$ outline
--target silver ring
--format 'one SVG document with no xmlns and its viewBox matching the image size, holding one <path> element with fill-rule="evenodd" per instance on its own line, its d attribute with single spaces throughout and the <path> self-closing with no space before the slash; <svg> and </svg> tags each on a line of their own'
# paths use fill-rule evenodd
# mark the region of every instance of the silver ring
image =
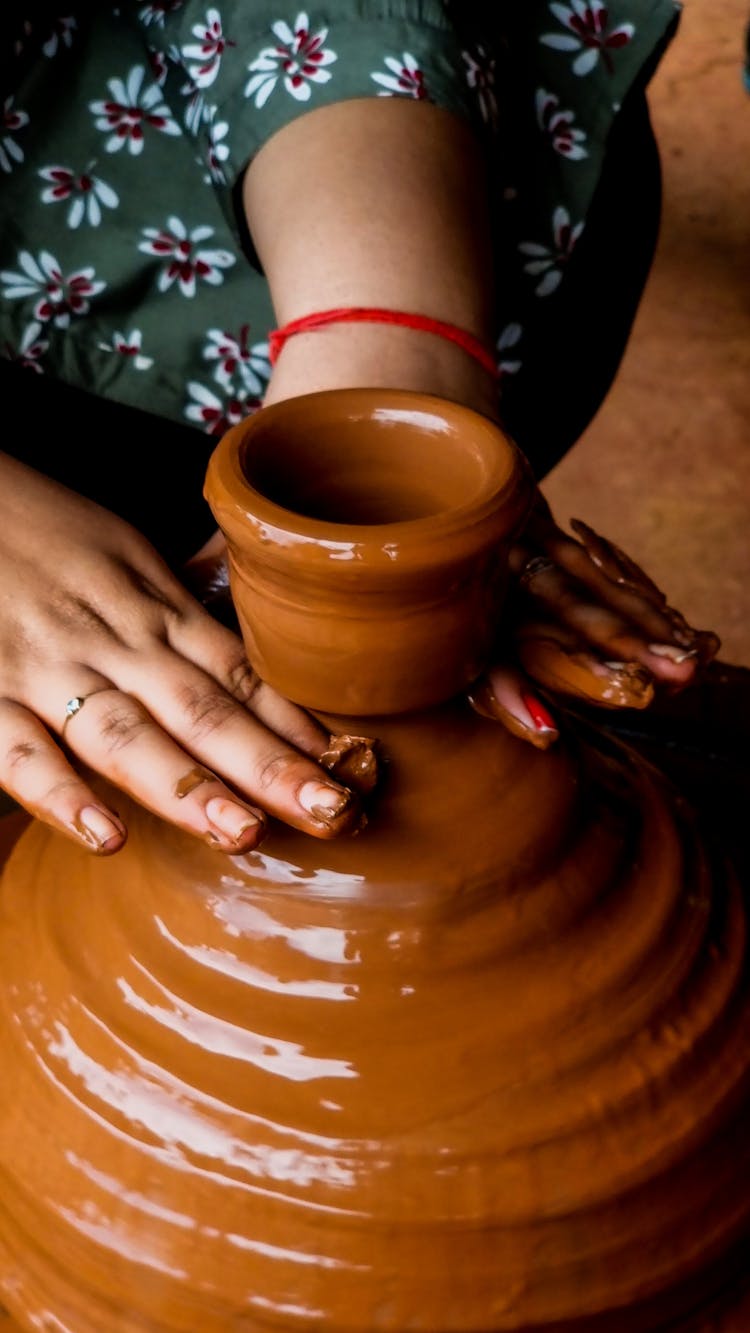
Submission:
<svg viewBox="0 0 750 1333">
<path fill-rule="evenodd" d="M 524 564 L 519 574 L 518 580 L 520 585 L 527 588 L 535 578 L 554 569 L 555 565 L 554 561 L 544 555 L 536 555 L 529 558 Z"/>
<path fill-rule="evenodd" d="M 65 715 L 60 732 L 60 736 L 64 737 L 66 728 L 69 722 L 83 707 L 86 701 L 95 694 L 113 688 L 110 684 L 91 691 L 87 694 L 83 696 L 74 696 L 65 704 Z"/>
</svg>

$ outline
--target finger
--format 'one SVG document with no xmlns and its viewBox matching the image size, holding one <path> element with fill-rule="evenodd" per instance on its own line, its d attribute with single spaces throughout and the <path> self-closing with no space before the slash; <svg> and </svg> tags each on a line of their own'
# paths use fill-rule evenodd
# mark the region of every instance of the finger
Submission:
<svg viewBox="0 0 750 1333">
<path fill-rule="evenodd" d="M 557 565 L 547 564 L 536 572 L 531 590 L 534 600 L 550 621 L 557 621 L 572 631 L 577 641 L 597 649 L 603 660 L 624 663 L 642 663 L 655 677 L 683 686 L 693 678 L 699 659 L 698 648 L 684 648 L 669 642 L 651 641 L 628 619 L 611 607 L 591 599 L 585 588 Z"/>
<path fill-rule="evenodd" d="M 170 633 L 170 643 L 179 655 L 201 668 L 270 730 L 332 773 L 341 783 L 362 795 L 368 794 L 377 783 L 381 766 L 377 741 L 367 737 L 332 734 L 304 709 L 292 703 L 261 679 L 248 662 L 241 639 L 197 610 L 174 626 Z"/>
<path fill-rule="evenodd" d="M 74 770 L 39 719 L 25 707 L 11 700 L 1 700 L 0 705 L 0 786 L 20 805 L 30 813 L 63 833 L 74 841 L 101 855 L 111 854 L 123 847 L 127 836 L 125 827 L 117 815 Z"/>
<path fill-rule="evenodd" d="M 620 587 L 627 588 L 647 599 L 656 607 L 666 606 L 666 596 L 640 566 L 617 545 L 599 534 L 581 519 L 571 518 L 570 525 L 580 540 L 590 560 L 605 575 L 607 579 Z"/>
<path fill-rule="evenodd" d="M 667 658 L 670 646 L 694 651 L 698 660 L 705 664 L 718 650 L 719 642 L 715 635 L 692 628 L 682 614 L 667 604 L 666 596 L 627 554 L 580 520 L 572 519 L 571 524 L 582 540 L 577 542 L 561 529 L 547 512 L 546 516 L 538 517 L 533 540 L 558 566 L 594 594 L 596 598 L 638 627 L 648 643 L 658 644 Z M 515 550 L 511 558 L 516 565 L 520 554 Z"/>
<path fill-rule="evenodd" d="M 616 708 L 622 707 L 645 708 L 654 698 L 654 686 L 651 673 L 638 662 L 605 661 L 562 626 L 549 622 L 529 622 L 520 627 L 516 639 L 516 651 L 524 669 L 532 679 L 545 689 L 558 694 L 574 696 L 603 707 Z"/>
<path fill-rule="evenodd" d="M 123 697 L 135 696 L 159 737 L 182 756 L 180 774 L 185 775 L 184 756 L 189 755 L 265 811 L 302 830 L 326 838 L 355 829 L 361 818 L 359 803 L 350 790 L 329 778 L 312 760 L 268 730 L 250 711 L 227 693 L 214 678 L 164 647 L 125 663 L 117 683 L 128 691 Z"/>
<path fill-rule="evenodd" d="M 261 841 L 266 828 L 263 813 L 246 804 L 212 773 L 201 767 L 162 730 L 139 701 L 111 686 L 87 695 L 81 708 L 69 721 L 65 735 L 66 744 L 80 759 L 152 811 L 187 831 L 203 838 L 212 847 L 234 853 L 249 851 Z M 46 721 L 43 698 L 34 709 Z"/>
<path fill-rule="evenodd" d="M 483 716 L 502 722 L 509 732 L 540 749 L 546 749 L 558 739 L 559 733 L 554 719 L 536 694 L 529 681 L 517 667 L 506 663 L 495 665 L 473 685 L 468 695 L 469 702 L 476 712 Z"/>
<path fill-rule="evenodd" d="M 216 622 L 198 606 L 169 626 L 168 643 L 176 655 L 192 663 L 212 678 L 226 692 L 285 740 L 303 753 L 318 760 L 327 748 L 329 733 L 303 709 L 287 700 L 262 681 L 249 663 L 240 637 Z"/>
<path fill-rule="evenodd" d="M 532 549 L 524 546 L 514 548 L 512 555 L 512 569 L 519 574 L 522 587 L 533 597 L 543 596 L 545 586 L 542 578 L 552 564 L 576 591 L 578 597 L 592 604 L 598 604 L 617 615 L 648 642 L 674 646 L 678 652 L 693 648 L 690 627 L 678 628 L 663 609 L 630 589 L 613 584 L 593 563 L 583 546 L 556 528 L 557 535 L 545 542 L 545 555 L 537 560 Z M 677 632 L 691 641 L 682 642 L 674 637 Z"/>
</svg>

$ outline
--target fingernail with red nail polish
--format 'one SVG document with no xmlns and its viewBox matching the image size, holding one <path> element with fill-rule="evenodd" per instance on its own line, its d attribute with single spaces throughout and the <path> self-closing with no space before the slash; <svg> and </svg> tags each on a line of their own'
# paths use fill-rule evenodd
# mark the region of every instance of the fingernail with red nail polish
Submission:
<svg viewBox="0 0 750 1333">
<path fill-rule="evenodd" d="M 557 727 L 554 719 L 551 715 L 536 697 L 526 692 L 521 691 L 521 697 L 522 701 L 534 724 L 535 728 L 539 731 L 557 731 Z"/>
</svg>

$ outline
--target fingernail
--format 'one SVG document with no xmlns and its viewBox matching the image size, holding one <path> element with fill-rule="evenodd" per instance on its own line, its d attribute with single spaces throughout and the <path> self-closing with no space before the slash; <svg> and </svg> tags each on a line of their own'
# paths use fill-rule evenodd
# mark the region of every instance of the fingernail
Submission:
<svg viewBox="0 0 750 1333">
<path fill-rule="evenodd" d="M 696 658 L 699 655 L 695 649 L 686 649 L 675 645 L 663 644 L 649 644 L 649 652 L 658 657 L 667 659 L 676 664 L 681 664 L 690 659 Z"/>
<path fill-rule="evenodd" d="M 114 841 L 120 842 L 126 835 L 125 827 L 121 822 L 97 807 L 87 806 L 81 810 L 73 822 L 73 826 L 78 834 L 83 837 L 90 846 L 94 846 L 100 850 L 104 850 Z"/>
<path fill-rule="evenodd" d="M 324 823 L 329 824 L 338 819 L 350 806 L 352 802 L 352 796 L 351 792 L 316 782 L 310 781 L 303 784 L 298 793 L 298 800 L 300 805 L 305 811 Z"/>
<path fill-rule="evenodd" d="M 265 824 L 263 820 L 245 807 L 223 797 L 213 797 L 206 803 L 205 812 L 212 824 L 230 841 L 238 843 L 247 831 L 254 829 L 265 832 Z"/>
<path fill-rule="evenodd" d="M 520 708 L 517 713 L 499 701 L 488 682 L 483 680 L 471 688 L 467 698 L 472 707 L 479 715 L 502 723 L 511 734 L 524 741 L 529 742 L 536 748 L 544 750 L 550 747 L 560 735 L 555 725 L 552 729 L 539 729 L 528 721 L 526 715 L 520 716 Z"/>
<path fill-rule="evenodd" d="M 521 699 L 537 730 L 542 731 L 557 731 L 555 720 L 536 697 L 526 692 L 521 691 Z"/>
</svg>

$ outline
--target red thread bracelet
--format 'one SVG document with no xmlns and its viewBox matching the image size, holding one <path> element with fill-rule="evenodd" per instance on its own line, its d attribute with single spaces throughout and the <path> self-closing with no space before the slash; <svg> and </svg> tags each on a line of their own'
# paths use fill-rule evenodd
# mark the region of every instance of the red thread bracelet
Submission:
<svg viewBox="0 0 750 1333">
<path fill-rule="evenodd" d="M 318 312 L 293 320 L 269 333 L 269 353 L 271 365 L 275 363 L 288 338 L 298 333 L 313 331 L 337 322 L 371 322 L 397 325 L 440 336 L 458 345 L 494 377 L 498 378 L 498 369 L 495 357 L 477 337 L 458 326 L 423 315 L 379 308 L 357 307 L 344 307 Z"/>
</svg>

